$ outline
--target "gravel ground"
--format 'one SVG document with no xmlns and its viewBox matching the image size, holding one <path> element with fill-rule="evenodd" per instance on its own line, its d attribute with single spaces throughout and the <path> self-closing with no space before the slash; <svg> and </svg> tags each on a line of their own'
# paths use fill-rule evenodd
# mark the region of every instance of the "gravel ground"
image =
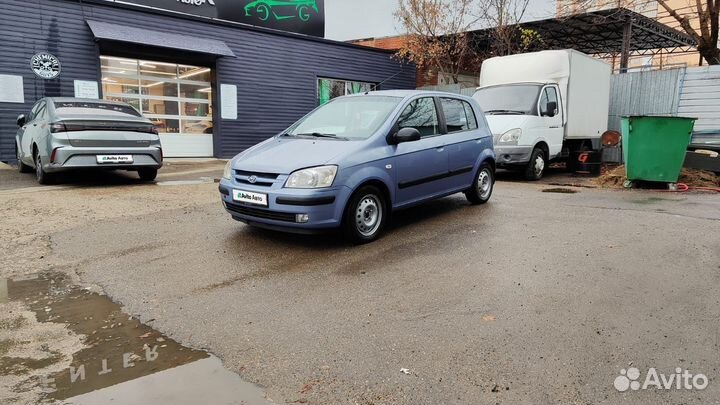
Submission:
<svg viewBox="0 0 720 405">
<path fill-rule="evenodd" d="M 221 209 L 215 184 L 193 184 L 170 187 L 130 184 L 23 192 L 0 192 L 0 242 L 8 254 L 0 266 L 1 277 L 15 277 L 49 268 L 73 274 L 80 282 L 98 286 L 133 314 L 179 342 L 212 351 L 245 379 L 265 387 L 268 397 L 277 402 L 377 404 L 562 403 L 703 403 L 720 401 L 718 338 L 720 267 L 720 199 L 715 195 L 577 189 L 575 194 L 541 192 L 550 186 L 501 181 L 490 204 L 471 208 L 460 194 L 397 214 L 386 236 L 376 243 L 357 247 L 347 245 L 335 236 L 303 237 L 256 230 L 231 220 Z M 650 366 L 668 375 L 677 367 L 708 375 L 711 384 L 703 391 L 649 389 L 620 393 L 612 387 L 616 376 L 631 365 L 645 373 Z"/>
</svg>

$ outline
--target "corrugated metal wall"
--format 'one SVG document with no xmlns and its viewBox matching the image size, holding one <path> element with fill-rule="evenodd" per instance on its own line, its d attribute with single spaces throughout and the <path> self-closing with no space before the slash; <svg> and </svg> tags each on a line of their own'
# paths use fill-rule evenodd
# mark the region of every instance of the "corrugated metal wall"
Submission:
<svg viewBox="0 0 720 405">
<path fill-rule="evenodd" d="M 682 85 L 678 114 L 684 116 L 698 118 L 695 124 L 695 131 L 720 131 L 720 66 L 707 66 L 687 69 Z"/>
<path fill-rule="evenodd" d="M 611 80 L 610 103 L 608 129 L 620 131 L 620 120 L 622 116 L 635 115 L 677 115 L 680 98 L 680 86 L 684 73 L 684 68 L 658 71 L 635 72 L 612 75 Z"/>
<path fill-rule="evenodd" d="M 92 19 L 225 41 L 238 58 L 219 58 L 215 66 L 217 82 L 238 85 L 238 120 L 216 120 L 215 131 L 216 144 L 215 155 L 229 157 L 279 132 L 317 105 L 317 77 L 325 77 L 378 83 L 391 77 L 381 88 L 386 89 L 411 89 L 415 87 L 415 66 L 402 67 L 386 52 L 268 32 L 128 9 L 101 2 L 95 3 L 66 0 L 3 0 L 0 20 L 0 74 L 23 75 L 26 104 L 0 103 L 0 160 L 14 160 L 15 119 L 18 114 L 27 112 L 37 99 L 46 96 L 74 96 L 73 80 L 99 81 L 99 50 L 85 20 Z M 29 67 L 31 55 L 42 51 L 48 51 L 58 57 L 63 65 L 60 79 L 49 81 L 36 78 Z M 133 47 L 129 44 L 125 52 L 132 53 Z"/>
</svg>

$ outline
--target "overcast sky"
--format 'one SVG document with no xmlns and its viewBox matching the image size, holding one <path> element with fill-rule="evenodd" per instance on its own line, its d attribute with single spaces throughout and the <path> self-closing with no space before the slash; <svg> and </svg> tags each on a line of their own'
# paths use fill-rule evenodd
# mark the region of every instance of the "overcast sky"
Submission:
<svg viewBox="0 0 720 405">
<path fill-rule="evenodd" d="M 326 16 L 326 39 L 343 40 L 391 36 L 401 33 L 401 28 L 393 16 L 399 0 L 325 0 Z M 530 0 L 526 19 L 539 19 L 552 17 L 554 13 L 554 0 Z"/>
</svg>

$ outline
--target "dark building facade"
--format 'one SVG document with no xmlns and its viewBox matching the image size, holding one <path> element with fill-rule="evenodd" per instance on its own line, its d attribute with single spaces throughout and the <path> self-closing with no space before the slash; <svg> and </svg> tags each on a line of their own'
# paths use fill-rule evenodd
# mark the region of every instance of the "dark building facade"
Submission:
<svg viewBox="0 0 720 405">
<path fill-rule="evenodd" d="M 277 133 L 330 97 L 376 88 L 383 89 L 407 89 L 415 87 L 415 66 L 398 63 L 390 52 L 359 47 L 350 44 L 230 22 L 101 0 L 3 0 L 0 19 L 0 161 L 14 161 L 15 117 L 29 111 L 35 101 L 43 97 L 95 97 L 128 102 L 157 124 L 166 156 L 202 156 L 227 158 Z M 46 54 L 56 57 L 59 66 L 44 79 L 38 69 L 53 68 Z"/>
</svg>

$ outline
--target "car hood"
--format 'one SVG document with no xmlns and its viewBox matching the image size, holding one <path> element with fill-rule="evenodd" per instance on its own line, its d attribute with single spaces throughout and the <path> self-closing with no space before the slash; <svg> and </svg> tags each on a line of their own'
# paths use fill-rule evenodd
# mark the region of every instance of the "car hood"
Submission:
<svg viewBox="0 0 720 405">
<path fill-rule="evenodd" d="M 499 136 L 510 130 L 523 127 L 530 118 L 530 116 L 524 115 L 486 115 L 486 119 L 490 128 L 491 132 L 494 136 Z"/>
<path fill-rule="evenodd" d="M 333 163 L 337 163 L 341 156 L 350 154 L 357 150 L 365 142 L 339 140 L 274 137 L 263 142 L 247 150 L 234 159 L 232 169 L 256 172 L 279 174 L 289 174 L 299 169 Z"/>
</svg>

